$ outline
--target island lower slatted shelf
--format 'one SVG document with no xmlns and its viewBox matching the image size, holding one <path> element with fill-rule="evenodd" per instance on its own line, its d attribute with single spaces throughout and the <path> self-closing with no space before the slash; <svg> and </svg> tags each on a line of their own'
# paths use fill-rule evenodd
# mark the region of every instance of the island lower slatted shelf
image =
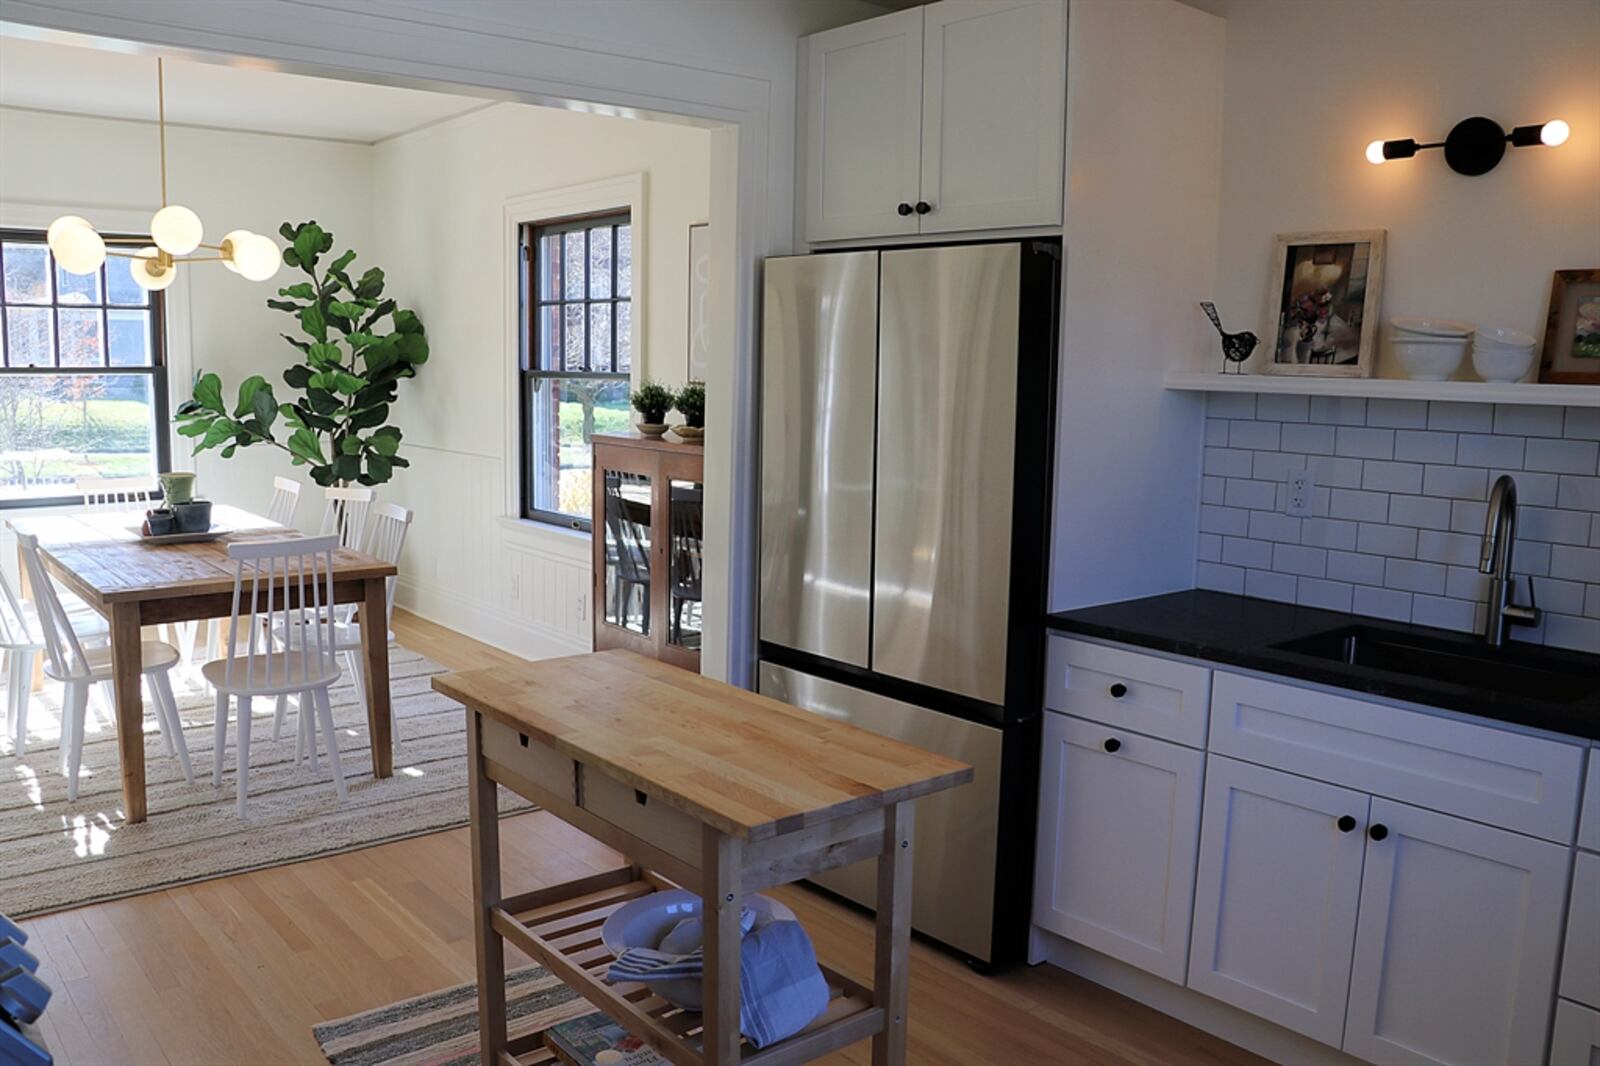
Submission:
<svg viewBox="0 0 1600 1066">
<path fill-rule="evenodd" d="M 875 1066 L 905 1066 L 914 800 L 973 780 L 969 765 L 627 652 L 612 651 L 438 676 L 432 686 L 466 705 L 481 1059 L 495 1066 L 542 1066 L 553 1061 L 538 1032 L 507 1038 L 505 944 L 512 944 L 676 1066 L 797 1066 L 869 1037 Z M 869 858 L 878 864 L 873 980 L 870 988 L 822 965 L 831 998 L 822 1014 L 796 1034 L 758 1050 L 741 1036 L 741 906 L 746 895 Z M 679 886 L 700 896 L 705 932 L 704 1013 L 681 1011 L 638 984 L 610 984 L 604 979 L 613 957 L 600 938 L 605 919 L 628 901 Z M 497 786 L 507 788 L 626 856 L 627 865 L 564 884 L 506 896 L 500 876 Z"/>
</svg>

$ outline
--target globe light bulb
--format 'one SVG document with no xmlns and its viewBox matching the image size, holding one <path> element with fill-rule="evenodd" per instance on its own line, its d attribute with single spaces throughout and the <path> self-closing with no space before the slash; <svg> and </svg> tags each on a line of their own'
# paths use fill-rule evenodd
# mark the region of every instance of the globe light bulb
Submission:
<svg viewBox="0 0 1600 1066">
<path fill-rule="evenodd" d="M 238 229 L 226 234 L 223 238 L 221 244 L 223 259 L 223 265 L 229 270 L 235 273 L 239 273 L 239 268 L 235 260 L 236 251 L 255 236 L 250 230 Z"/>
<path fill-rule="evenodd" d="M 82 228 L 93 229 L 92 225 L 84 218 L 74 215 L 63 215 L 54 220 L 47 229 L 47 243 L 54 249 L 59 234 L 66 230 L 74 228 Z"/>
<path fill-rule="evenodd" d="M 272 277 L 279 269 L 282 259 L 281 252 L 276 243 L 267 237 L 251 233 L 244 240 L 235 242 L 232 249 L 232 258 L 239 274 L 250 281 L 264 281 Z"/>
<path fill-rule="evenodd" d="M 189 209 L 180 205 L 169 205 L 159 210 L 152 218 L 150 229 L 152 239 L 160 249 L 174 256 L 187 255 L 199 246 L 203 235 L 202 223 L 197 215 Z"/>
<path fill-rule="evenodd" d="M 60 268 L 67 273 L 77 275 L 89 275 L 99 270 L 106 257 L 106 246 L 104 240 L 92 227 L 86 224 L 61 227 L 50 240 L 50 250 Z"/>
<path fill-rule="evenodd" d="M 1380 139 L 1371 142 L 1367 147 L 1365 153 L 1367 161 L 1374 165 L 1381 165 L 1387 161 L 1384 154 L 1384 141 Z"/>
<path fill-rule="evenodd" d="M 1545 123 L 1540 130 L 1540 141 L 1547 146 L 1558 146 L 1566 142 L 1570 134 L 1570 128 L 1567 122 L 1558 119 Z"/>
<path fill-rule="evenodd" d="M 138 286 L 147 291 L 161 291 L 170 286 L 177 276 L 175 266 L 162 264 L 158 258 L 159 252 L 156 247 L 145 247 L 138 252 L 136 257 L 129 260 L 131 277 Z"/>
</svg>

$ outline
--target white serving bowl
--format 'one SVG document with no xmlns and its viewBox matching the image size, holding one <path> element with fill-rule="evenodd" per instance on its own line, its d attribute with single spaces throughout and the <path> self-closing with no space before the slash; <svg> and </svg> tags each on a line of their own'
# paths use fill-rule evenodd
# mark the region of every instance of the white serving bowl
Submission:
<svg viewBox="0 0 1600 1066">
<path fill-rule="evenodd" d="M 667 934 L 684 919 L 701 915 L 702 898 L 686 890 L 666 890 L 652 893 L 629 902 L 608 916 L 601 928 L 602 944 L 618 957 L 629 947 L 656 948 Z M 681 1009 L 699 1011 L 704 1006 L 701 980 L 680 978 L 645 982 L 655 993 Z M 795 920 L 794 912 L 781 903 L 760 894 L 745 897 L 744 906 L 755 912 L 755 925 L 759 926 L 775 920 Z"/>
<path fill-rule="evenodd" d="M 1449 337 L 1404 336 L 1397 333 L 1393 339 L 1393 349 L 1402 368 L 1410 379 L 1425 381 L 1443 381 L 1448 379 L 1463 362 L 1469 343 L 1468 337 L 1453 338 Z"/>
<path fill-rule="evenodd" d="M 1461 338 L 1470 338 L 1475 330 L 1471 325 L 1447 320 L 1416 317 L 1391 319 L 1391 325 L 1396 337 Z"/>
<path fill-rule="evenodd" d="M 1534 360 L 1535 338 L 1504 327 L 1489 327 L 1477 330 L 1473 343 L 1472 361 L 1474 369 L 1485 382 L 1512 383 L 1522 380 L 1531 368 Z"/>
</svg>

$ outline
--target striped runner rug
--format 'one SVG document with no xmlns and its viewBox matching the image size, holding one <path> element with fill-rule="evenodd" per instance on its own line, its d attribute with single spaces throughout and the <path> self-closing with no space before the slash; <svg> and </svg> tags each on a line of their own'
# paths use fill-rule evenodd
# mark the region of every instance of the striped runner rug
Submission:
<svg viewBox="0 0 1600 1066">
<path fill-rule="evenodd" d="M 313 1034 L 328 1061 L 336 1066 L 472 1066 L 479 1063 L 476 985 L 467 983 L 313 1027 Z M 507 973 L 507 1009 L 509 1037 L 515 1039 L 526 1034 L 541 1032 L 561 1022 L 593 1012 L 586 1000 L 540 966 L 528 966 Z"/>
<path fill-rule="evenodd" d="M 381 781 L 373 779 L 366 716 L 347 677 L 332 687 L 331 701 L 349 798 L 339 804 L 325 757 L 318 772 L 294 763 L 295 727 L 293 704 L 281 740 L 272 741 L 273 700 L 254 700 L 248 815 L 242 822 L 235 810 L 236 723 L 231 720 L 221 789 L 211 784 L 215 700 L 196 669 L 174 670 L 172 679 L 195 776 L 195 784 L 185 784 L 177 758 L 168 755 L 148 712 L 145 739 L 149 817 L 143 824 L 127 825 L 123 814 L 116 733 L 112 718 L 98 697 L 90 702 L 78 799 L 69 803 L 59 761 L 60 685 L 48 683 L 32 697 L 26 755 L 16 758 L 10 736 L 0 738 L 0 911 L 17 918 L 359 848 L 465 824 L 468 816 L 464 710 L 431 689 L 430 678 L 445 668 L 414 652 L 396 646 L 390 648 L 391 690 L 399 721 L 394 776 Z M 517 796 L 500 789 L 503 814 L 530 807 Z"/>
</svg>

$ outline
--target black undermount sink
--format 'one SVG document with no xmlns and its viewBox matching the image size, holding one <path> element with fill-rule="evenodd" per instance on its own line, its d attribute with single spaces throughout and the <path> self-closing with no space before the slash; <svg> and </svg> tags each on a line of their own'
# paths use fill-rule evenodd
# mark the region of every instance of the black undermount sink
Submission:
<svg viewBox="0 0 1600 1066">
<path fill-rule="evenodd" d="M 1457 641 L 1410 634 L 1366 626 L 1350 626 L 1273 645 L 1274 649 L 1378 671 L 1467 687 L 1494 693 L 1566 704 L 1600 696 L 1600 678 L 1593 670 L 1571 667 L 1540 651 L 1520 648 L 1498 649 L 1464 639 Z"/>
</svg>

